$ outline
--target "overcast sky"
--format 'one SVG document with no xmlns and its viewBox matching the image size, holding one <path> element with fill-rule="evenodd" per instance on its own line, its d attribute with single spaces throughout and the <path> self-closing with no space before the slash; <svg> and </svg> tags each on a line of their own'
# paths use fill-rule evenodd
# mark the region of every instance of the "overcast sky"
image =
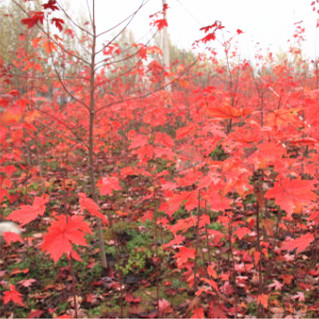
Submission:
<svg viewBox="0 0 319 319">
<path fill-rule="evenodd" d="M 169 7 L 168 14 L 169 33 L 172 42 L 182 48 L 190 49 L 193 42 L 204 36 L 203 32 L 198 30 L 202 27 L 211 24 L 216 20 L 222 21 L 226 31 L 225 36 L 235 33 L 236 29 L 241 29 L 244 33 L 237 37 L 239 49 L 242 57 L 253 59 L 258 46 L 264 49 L 270 48 L 275 54 L 280 48 L 286 51 L 288 47 L 287 40 L 292 38 L 296 22 L 303 21 L 300 25 L 306 29 L 305 36 L 306 40 L 303 46 L 305 55 L 315 59 L 319 53 L 319 30 L 316 26 L 319 15 L 313 12 L 309 0 L 166 0 Z M 99 31 L 110 28 L 127 17 L 138 8 L 143 0 L 96 0 L 97 24 Z M 147 40 L 150 36 L 149 29 L 150 15 L 161 9 L 162 0 L 149 0 L 136 16 L 129 27 L 133 31 L 136 40 Z M 73 10 L 80 8 L 85 12 L 87 8 L 85 0 L 70 0 Z"/>
</svg>

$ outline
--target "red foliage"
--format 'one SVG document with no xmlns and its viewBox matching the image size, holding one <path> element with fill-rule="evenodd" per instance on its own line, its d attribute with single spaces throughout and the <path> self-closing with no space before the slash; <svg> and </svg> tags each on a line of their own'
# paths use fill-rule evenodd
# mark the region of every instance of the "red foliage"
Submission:
<svg viewBox="0 0 319 319">
<path fill-rule="evenodd" d="M 61 258 L 64 253 L 69 257 L 73 249 L 72 244 L 78 245 L 87 246 L 87 243 L 85 237 L 85 233 L 92 234 L 91 230 L 88 223 L 84 222 L 84 217 L 80 216 L 74 216 L 68 217 L 61 215 L 57 216 L 57 220 L 52 223 L 48 230 L 48 233 L 44 237 L 42 247 L 42 251 L 46 251 L 52 258 L 56 262 Z"/>
<path fill-rule="evenodd" d="M 46 208 L 45 206 L 49 201 L 49 196 L 45 194 L 46 195 L 44 195 L 40 197 L 35 197 L 34 201 L 32 205 L 21 205 L 19 209 L 12 212 L 7 218 L 13 221 L 20 223 L 22 227 L 23 226 L 29 223 L 34 220 L 39 216 L 43 216 L 44 213 Z"/>
<path fill-rule="evenodd" d="M 22 307 L 26 307 L 22 299 L 22 294 L 20 293 L 16 290 L 14 285 L 10 284 L 9 285 L 10 290 L 4 291 L 3 295 L 3 301 L 5 305 L 11 301 L 21 306 Z"/>
</svg>

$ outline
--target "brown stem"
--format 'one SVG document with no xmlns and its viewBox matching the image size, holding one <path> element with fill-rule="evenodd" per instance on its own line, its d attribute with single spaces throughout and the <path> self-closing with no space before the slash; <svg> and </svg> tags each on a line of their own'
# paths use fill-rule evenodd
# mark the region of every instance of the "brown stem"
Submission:
<svg viewBox="0 0 319 319">
<path fill-rule="evenodd" d="M 123 303 L 124 297 L 123 284 L 123 280 L 122 271 L 119 258 L 118 245 L 117 238 L 115 234 L 113 222 L 113 218 L 112 218 L 111 214 L 108 214 L 109 224 L 111 230 L 112 236 L 114 242 L 115 252 L 115 260 L 117 267 L 117 276 L 120 283 L 120 318 L 123 318 L 124 316 L 124 307 Z"/>
<path fill-rule="evenodd" d="M 231 258 L 232 265 L 233 271 L 231 272 L 230 270 L 230 280 L 233 286 L 235 293 L 235 318 L 239 317 L 238 316 L 238 297 L 236 281 L 236 277 L 235 262 L 232 245 L 231 239 L 232 233 L 232 224 L 230 220 L 229 231 L 229 250 L 228 257 L 230 262 L 230 256 Z"/>
<path fill-rule="evenodd" d="M 261 259 L 261 255 L 260 236 L 260 216 L 259 218 L 260 212 L 259 213 L 260 209 L 258 202 L 257 201 L 256 216 L 256 221 L 257 241 L 257 251 L 258 251 L 260 255 L 260 259 Z M 258 295 L 261 295 L 263 290 L 262 283 L 262 277 L 261 260 L 259 260 L 258 267 Z M 257 314 L 258 318 L 262 318 L 262 307 L 260 303 L 258 305 Z"/>
<path fill-rule="evenodd" d="M 198 283 L 197 278 L 197 267 L 198 251 L 200 239 L 199 236 L 199 225 L 201 212 L 200 205 L 200 191 L 199 189 L 198 196 L 198 201 L 197 216 L 196 235 L 196 254 L 194 262 L 194 290 L 196 293 Z"/>
<path fill-rule="evenodd" d="M 95 69 L 96 46 L 96 37 L 95 14 L 95 1 L 93 0 L 92 5 L 93 3 L 93 14 L 92 27 L 93 31 L 92 46 L 91 56 L 90 71 L 90 92 L 89 115 L 89 172 L 90 182 L 92 197 L 95 202 L 98 202 L 98 200 L 95 182 L 94 161 L 94 131 L 95 109 L 95 74 L 94 67 Z M 103 235 L 102 224 L 101 220 L 97 217 L 97 225 L 99 244 L 100 245 L 101 263 L 103 268 L 108 268 L 105 251 L 104 240 Z"/>
<path fill-rule="evenodd" d="M 209 241 L 208 234 L 208 227 L 206 223 L 205 228 L 205 232 L 206 242 L 207 252 L 209 264 L 211 264 L 212 260 L 211 262 L 211 254 Z M 207 214 L 207 201 L 205 201 L 205 214 Z"/>
<path fill-rule="evenodd" d="M 159 266 L 158 247 L 158 229 L 157 220 L 158 218 L 157 209 L 155 209 L 154 219 L 155 235 L 154 233 L 155 248 L 155 252 L 156 270 L 156 300 L 157 314 L 159 315 L 160 308 L 159 307 Z"/>
<path fill-rule="evenodd" d="M 73 263 L 71 255 L 70 257 L 70 267 L 72 279 L 72 292 L 74 304 L 75 316 L 75 318 L 78 318 L 78 306 L 77 301 L 76 288 L 77 282 L 74 271 L 73 267 Z"/>
</svg>

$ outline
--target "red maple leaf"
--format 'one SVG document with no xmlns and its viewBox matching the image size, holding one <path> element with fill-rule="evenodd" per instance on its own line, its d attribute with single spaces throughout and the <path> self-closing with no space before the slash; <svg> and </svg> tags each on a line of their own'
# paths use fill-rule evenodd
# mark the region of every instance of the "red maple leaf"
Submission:
<svg viewBox="0 0 319 319">
<path fill-rule="evenodd" d="M 222 24 L 221 23 L 221 22 L 216 20 L 212 25 L 207 26 L 200 28 L 200 31 L 204 31 L 206 34 L 210 29 L 215 28 L 213 29 L 223 28 Z"/>
<path fill-rule="evenodd" d="M 31 310 L 30 314 L 29 314 L 28 318 L 40 318 L 43 313 L 45 312 L 43 311 L 38 309 L 36 310 Z"/>
<path fill-rule="evenodd" d="M 133 303 L 140 303 L 141 301 L 141 297 L 137 297 L 135 298 L 132 294 L 128 293 L 125 296 L 125 298 L 126 302 Z"/>
<path fill-rule="evenodd" d="M 208 33 L 205 37 L 200 40 L 201 42 L 206 43 L 212 40 L 215 40 L 216 39 L 216 35 L 215 32 L 211 32 L 213 33 Z"/>
<path fill-rule="evenodd" d="M 63 19 L 53 18 L 51 19 L 51 23 L 55 25 L 59 30 L 61 33 L 63 29 L 64 20 Z"/>
<path fill-rule="evenodd" d="M 223 310 L 225 306 L 219 304 L 212 300 L 209 306 L 208 317 L 211 318 L 225 318 L 227 317 L 225 311 Z"/>
<path fill-rule="evenodd" d="M 171 148 L 174 146 L 174 142 L 173 140 L 168 134 L 160 132 L 157 132 L 155 136 L 155 138 L 154 142 L 157 144 L 165 146 Z"/>
<path fill-rule="evenodd" d="M 265 294 L 262 294 L 258 296 L 258 301 L 264 308 L 268 308 L 268 300 L 269 296 Z"/>
<path fill-rule="evenodd" d="M 87 197 L 85 193 L 79 193 L 79 201 L 82 212 L 85 208 L 91 215 L 98 217 L 106 224 L 108 224 L 108 220 L 106 216 L 103 215 L 100 211 L 100 207 L 91 199 Z"/>
<path fill-rule="evenodd" d="M 246 236 L 246 235 L 251 233 L 251 230 L 249 228 L 245 227 L 240 227 L 242 228 L 238 228 L 234 233 L 234 235 L 236 235 L 240 240 Z"/>
<path fill-rule="evenodd" d="M 25 307 L 25 305 L 22 300 L 22 294 L 18 292 L 15 288 L 15 286 L 11 284 L 9 284 L 9 289 L 11 290 L 5 291 L 3 293 L 3 301 L 5 305 L 11 301 L 23 307 Z"/>
<path fill-rule="evenodd" d="M 268 190 L 265 194 L 264 197 L 269 199 L 274 198 L 277 205 L 287 212 L 288 216 L 291 216 L 294 208 L 300 205 L 307 205 L 318 198 L 312 190 L 314 186 L 314 182 L 309 180 L 305 180 L 297 179 L 290 180 L 290 178 L 285 178 L 280 181 L 275 183 L 273 188 Z"/>
<path fill-rule="evenodd" d="M 78 245 L 87 246 L 87 243 L 85 237 L 85 233 L 92 234 L 92 232 L 88 224 L 89 223 L 84 222 L 84 216 L 74 216 L 70 217 L 62 215 L 59 216 L 57 216 L 57 220 L 53 222 L 44 238 L 42 246 L 42 251 L 46 251 L 49 255 L 50 254 L 55 263 L 59 260 L 64 253 L 65 253 L 69 256 L 72 250 L 72 244 Z"/>
<path fill-rule="evenodd" d="M 180 251 L 179 252 L 175 254 L 175 258 L 177 258 L 177 264 L 178 268 L 180 268 L 186 263 L 188 259 L 195 259 L 196 254 L 196 250 L 192 248 L 184 247 L 180 247 Z"/>
<path fill-rule="evenodd" d="M 147 220 L 152 221 L 153 217 L 153 212 L 151 211 L 146 211 L 141 218 L 141 219 L 143 222 L 144 224 Z"/>
<path fill-rule="evenodd" d="M 21 20 L 22 24 L 26 24 L 28 27 L 28 29 L 33 27 L 34 26 L 39 22 L 39 23 L 43 24 L 44 18 L 44 13 L 40 11 L 39 12 L 35 12 L 31 13 L 30 17 Z"/>
<path fill-rule="evenodd" d="M 218 106 L 208 107 L 207 110 L 208 115 L 218 118 L 225 119 L 237 118 L 245 116 L 251 113 L 251 110 L 244 108 L 238 109 L 233 107 L 229 105 L 225 105 L 223 106 Z"/>
<path fill-rule="evenodd" d="M 317 224 L 319 224 L 319 211 L 317 211 L 313 213 L 309 216 L 308 221 L 310 221 L 315 220 L 313 221 Z"/>
<path fill-rule="evenodd" d="M 204 309 L 202 308 L 196 307 L 198 308 L 193 309 L 191 318 L 205 318 Z"/>
<path fill-rule="evenodd" d="M 203 277 L 202 276 L 201 280 L 207 283 L 213 288 L 217 291 L 219 291 L 218 286 L 216 282 L 214 280 Z"/>
<path fill-rule="evenodd" d="M 59 10 L 59 9 L 57 5 L 56 0 L 49 0 L 48 2 L 42 5 L 44 9 L 51 9 L 52 11 Z"/>
<path fill-rule="evenodd" d="M 140 147 L 145 145 L 148 144 L 148 140 L 147 136 L 139 134 L 136 134 L 134 137 L 134 138 L 129 147 L 129 149 L 132 149 Z"/>
<path fill-rule="evenodd" d="M 45 194 L 39 197 L 35 197 L 34 201 L 32 205 L 21 205 L 19 209 L 12 212 L 7 218 L 8 219 L 14 221 L 15 221 L 21 224 L 21 226 L 25 225 L 34 220 L 39 216 L 43 216 L 44 213 L 46 208 L 45 206 L 49 201 L 49 195 Z"/>
<path fill-rule="evenodd" d="M 192 135 L 194 131 L 194 126 L 190 126 L 192 125 L 188 126 L 177 129 L 176 134 L 176 139 L 181 139 L 185 137 L 188 137 Z"/>
<path fill-rule="evenodd" d="M 305 234 L 300 237 L 295 239 L 288 239 L 283 242 L 282 241 L 281 249 L 290 251 L 295 249 L 296 247 L 297 249 L 297 253 L 300 253 L 307 249 L 311 243 L 312 242 L 314 241 L 314 235 L 310 233 Z"/>
<path fill-rule="evenodd" d="M 107 195 L 111 196 L 113 191 L 116 190 L 121 190 L 122 188 L 119 183 L 119 179 L 115 176 L 110 176 L 108 177 L 103 177 L 97 182 L 97 186 L 99 189 L 101 195 Z"/>
<path fill-rule="evenodd" d="M 165 249 L 166 248 L 176 245 L 179 245 L 184 241 L 185 237 L 181 235 L 176 235 L 174 239 L 167 243 L 162 245 Z"/>
<path fill-rule="evenodd" d="M 13 242 L 23 242 L 23 241 L 20 235 L 16 233 L 12 232 L 4 232 L 6 233 L 2 233 L 4 234 L 2 235 L 4 239 L 7 243 L 7 244 L 11 244 Z"/>
<path fill-rule="evenodd" d="M 157 27 L 159 31 L 165 27 L 169 26 L 168 25 L 167 20 L 165 19 L 157 19 L 159 20 L 155 20 L 153 23 L 153 25 Z"/>
</svg>

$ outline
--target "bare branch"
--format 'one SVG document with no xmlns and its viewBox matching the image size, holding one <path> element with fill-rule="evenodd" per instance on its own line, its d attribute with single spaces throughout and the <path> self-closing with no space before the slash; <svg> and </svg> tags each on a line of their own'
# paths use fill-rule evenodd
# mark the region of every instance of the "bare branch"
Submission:
<svg viewBox="0 0 319 319">
<path fill-rule="evenodd" d="M 97 35 L 97 38 L 115 29 L 126 21 L 129 20 L 130 20 L 126 26 L 122 29 L 119 34 L 121 34 L 126 28 L 130 23 L 132 20 L 140 10 L 141 8 L 147 4 L 150 0 L 143 0 L 141 4 L 135 12 L 134 12 L 126 18 L 111 28 L 102 32 Z M 114 41 L 112 40 L 108 43 L 112 43 Z M 115 38 L 116 38 L 119 36 L 117 35 Z"/>
<path fill-rule="evenodd" d="M 57 3 L 59 8 L 60 8 L 60 9 L 72 24 L 74 25 L 79 29 L 85 33 L 92 37 L 93 36 L 92 33 L 91 33 L 87 30 L 82 27 L 72 19 L 72 18 L 59 3 Z"/>
</svg>

